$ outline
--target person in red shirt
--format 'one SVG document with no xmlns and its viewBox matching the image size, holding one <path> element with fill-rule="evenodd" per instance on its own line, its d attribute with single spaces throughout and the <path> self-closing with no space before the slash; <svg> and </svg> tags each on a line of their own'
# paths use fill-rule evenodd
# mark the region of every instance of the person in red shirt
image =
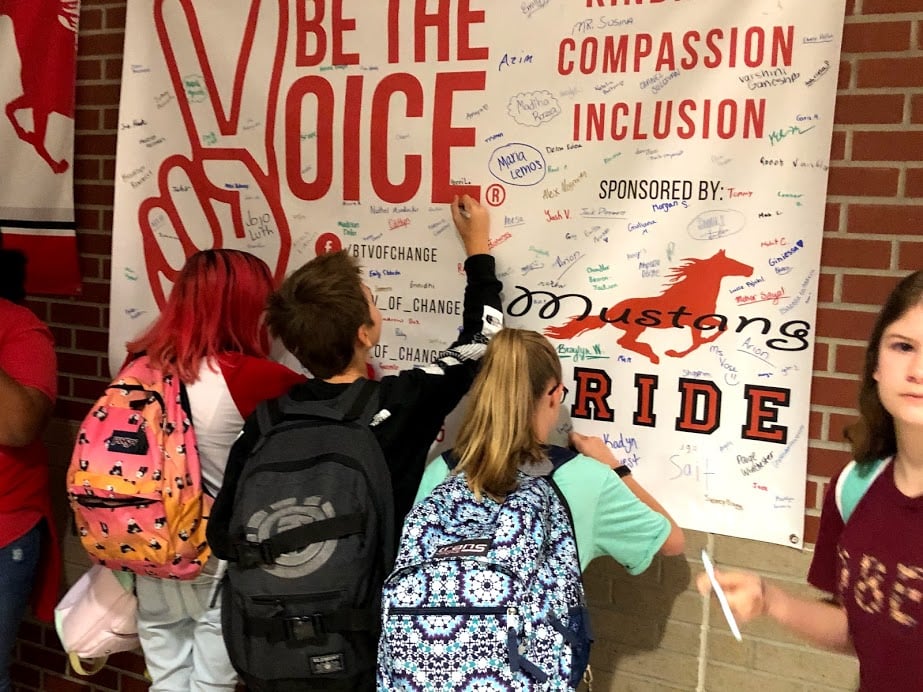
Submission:
<svg viewBox="0 0 923 692">
<path fill-rule="evenodd" d="M 24 299 L 25 256 L 16 251 L 0 250 L 0 412 L 0 511 L 0 692 L 10 691 L 9 664 L 18 628 L 30 599 L 34 616 L 51 621 L 61 579 L 61 559 L 50 503 L 48 459 L 40 435 L 51 413 L 56 395 L 56 360 L 53 339 L 49 329 L 27 308 L 20 304 Z"/>
<path fill-rule="evenodd" d="M 923 406 L 923 270 L 905 277 L 887 298 L 869 338 L 859 396 L 860 419 L 846 430 L 857 467 L 865 469 L 883 459 L 890 461 L 865 492 L 845 522 L 837 505 L 837 476 L 829 486 L 822 511 L 820 529 L 807 581 L 832 595 L 830 601 L 809 601 L 793 596 L 754 574 L 742 572 L 715 572 L 736 617 L 745 622 L 757 616 L 768 615 L 792 631 L 821 646 L 845 652 L 854 652 L 860 663 L 860 692 L 918 692 L 923 685 L 923 542 Z M 697 576 L 697 586 L 703 594 L 711 589 L 706 575 Z"/>
</svg>

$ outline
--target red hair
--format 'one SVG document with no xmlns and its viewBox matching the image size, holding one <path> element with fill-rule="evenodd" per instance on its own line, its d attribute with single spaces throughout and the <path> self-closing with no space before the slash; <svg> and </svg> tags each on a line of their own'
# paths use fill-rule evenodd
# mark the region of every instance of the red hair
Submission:
<svg viewBox="0 0 923 692">
<path fill-rule="evenodd" d="M 269 338 L 262 319 L 267 299 L 274 289 L 271 271 L 264 261 L 247 252 L 228 249 L 210 249 L 197 252 L 189 257 L 179 274 L 166 304 L 154 324 L 136 339 L 126 344 L 129 354 L 146 353 L 156 367 L 173 371 L 187 384 L 196 381 L 203 360 L 209 360 L 223 353 L 231 352 L 266 358 L 269 351 Z"/>
</svg>

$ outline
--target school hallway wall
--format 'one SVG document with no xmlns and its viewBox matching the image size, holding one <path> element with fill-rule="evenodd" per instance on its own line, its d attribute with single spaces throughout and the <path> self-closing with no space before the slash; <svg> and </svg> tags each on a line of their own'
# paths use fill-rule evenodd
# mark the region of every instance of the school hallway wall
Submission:
<svg viewBox="0 0 923 692">
<path fill-rule="evenodd" d="M 923 265 L 923 0 L 847 0 L 828 188 L 812 384 L 805 537 L 814 541 L 823 494 L 831 476 L 850 459 L 841 430 L 852 420 L 865 339 L 880 304 L 898 278 Z M 855 659 L 811 648 L 765 620 L 745 627 L 743 643 L 734 641 L 714 600 L 698 596 L 690 580 L 702 567 L 698 557 L 705 546 L 720 565 L 754 570 L 804 594 L 813 593 L 804 581 L 812 551 L 688 531 L 686 556 L 658 560 L 642 577 L 631 577 L 611 561 L 596 560 L 586 574 L 596 639 L 592 659 L 596 692 L 710 691 L 819 692 L 854 690 L 858 679 Z M 32 299 L 29 306 L 51 326 L 58 346 L 60 395 L 54 419 L 45 436 L 51 451 L 58 516 L 64 539 L 67 584 L 73 583 L 88 565 L 80 545 L 68 529 L 63 479 L 78 421 L 108 381 L 107 332 L 116 139 L 126 2 L 83 0 L 80 21 L 76 122 L 75 195 L 83 291 L 76 299 Z M 142 657 L 119 653 L 101 673 L 87 679 L 70 673 L 53 628 L 28 618 L 21 628 L 12 671 L 16 691 L 147 690 Z"/>
</svg>

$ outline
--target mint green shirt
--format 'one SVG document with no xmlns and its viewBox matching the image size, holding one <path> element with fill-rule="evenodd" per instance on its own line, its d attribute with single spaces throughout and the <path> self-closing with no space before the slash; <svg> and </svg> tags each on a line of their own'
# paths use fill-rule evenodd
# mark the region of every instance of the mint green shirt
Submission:
<svg viewBox="0 0 923 692">
<path fill-rule="evenodd" d="M 561 466 L 554 474 L 554 479 L 568 503 L 573 517 L 578 550 L 582 571 L 595 558 L 601 555 L 609 555 L 626 568 L 629 573 L 638 574 L 645 571 L 671 531 L 670 523 L 664 516 L 645 505 L 608 466 L 581 454 Z M 414 501 L 418 503 L 449 475 L 449 469 L 441 455 L 432 461 L 426 468 Z"/>
</svg>

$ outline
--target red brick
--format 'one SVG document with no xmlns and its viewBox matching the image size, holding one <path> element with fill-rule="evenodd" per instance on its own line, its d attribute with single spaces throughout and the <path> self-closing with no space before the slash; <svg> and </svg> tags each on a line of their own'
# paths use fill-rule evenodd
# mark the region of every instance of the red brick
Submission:
<svg viewBox="0 0 923 692">
<path fill-rule="evenodd" d="M 41 682 L 41 672 L 36 668 L 30 666 L 26 666 L 19 663 L 13 662 L 10 667 L 10 675 L 11 679 L 14 684 L 14 689 L 19 689 L 25 687 L 39 689 Z"/>
<path fill-rule="evenodd" d="M 84 281 L 81 286 L 80 296 L 82 301 L 104 304 L 108 304 L 110 297 L 110 285 L 106 282 L 94 282 Z"/>
<path fill-rule="evenodd" d="M 884 240 L 865 240 L 835 237 L 828 235 L 824 237 L 821 252 L 821 264 L 826 267 L 837 267 L 886 269 L 890 266 L 891 254 L 891 242 Z"/>
<path fill-rule="evenodd" d="M 864 368 L 865 357 L 868 334 L 862 337 L 863 345 L 857 345 L 837 344 L 835 348 L 834 361 L 836 373 L 860 377 Z"/>
<path fill-rule="evenodd" d="M 20 625 L 17 634 L 17 640 L 26 641 L 36 644 L 41 644 L 43 641 L 43 627 L 35 622 L 23 621 Z"/>
<path fill-rule="evenodd" d="M 19 645 L 19 660 L 24 663 L 34 665 L 42 668 L 46 670 L 51 670 L 63 673 L 66 669 L 67 659 L 63 652 L 55 651 L 50 649 L 25 642 L 20 640 Z"/>
<path fill-rule="evenodd" d="M 110 378 L 71 377 L 73 397 L 90 401 L 97 399 L 103 392 L 105 388 L 110 382 Z"/>
<path fill-rule="evenodd" d="M 823 225 L 823 232 L 835 232 L 839 230 L 840 214 L 841 205 L 834 203 L 827 203 L 825 206 L 825 213 Z"/>
<path fill-rule="evenodd" d="M 150 687 L 150 683 L 142 679 L 126 675 L 122 675 L 120 688 L 121 692 L 146 692 Z"/>
<path fill-rule="evenodd" d="M 917 131 L 897 131 L 893 132 L 853 132 L 852 161 L 907 161 L 918 162 L 923 159 L 923 132 Z"/>
<path fill-rule="evenodd" d="M 93 134 L 81 134 L 75 137 L 75 154 L 80 156 L 87 155 L 98 156 L 105 155 L 114 156 L 116 148 L 116 137 L 114 133 L 110 134 L 102 132 L 97 132 Z"/>
<path fill-rule="evenodd" d="M 108 108 L 104 110 L 103 117 L 103 128 L 113 133 L 118 129 L 118 107 L 113 108 Z"/>
<path fill-rule="evenodd" d="M 913 94 L 911 102 L 911 122 L 915 124 L 923 123 L 923 95 L 919 94 Z"/>
<path fill-rule="evenodd" d="M 803 539 L 805 543 L 813 544 L 816 543 L 819 530 L 819 525 L 820 521 L 819 517 L 806 515 L 804 518 L 804 534 Z"/>
<path fill-rule="evenodd" d="M 100 114 L 98 109 L 94 108 L 83 108 L 77 107 L 75 110 L 75 129 L 79 137 L 82 132 L 95 130 L 99 127 L 100 119 Z"/>
<path fill-rule="evenodd" d="M 63 398 L 59 396 L 56 402 L 54 412 L 54 416 L 61 419 L 78 421 L 84 419 L 90 408 L 92 402 L 82 401 L 78 401 L 71 399 Z"/>
<path fill-rule="evenodd" d="M 86 80 L 99 80 L 102 75 L 102 66 L 99 60 L 95 58 L 86 58 L 77 60 L 76 67 L 76 77 L 77 83 Z"/>
<path fill-rule="evenodd" d="M 852 274 L 845 274 L 843 278 L 842 291 L 842 302 L 869 305 L 877 307 L 881 305 L 894 287 L 898 279 L 892 276 L 872 276 Z"/>
<path fill-rule="evenodd" d="M 110 255 L 112 239 L 111 234 L 91 232 L 85 232 L 78 235 L 78 247 L 81 253 L 89 255 Z"/>
<path fill-rule="evenodd" d="M 42 690 L 46 692 L 76 692 L 85 691 L 89 692 L 92 688 L 90 684 L 68 679 L 48 673 L 44 673 L 43 680 Z"/>
<path fill-rule="evenodd" d="M 75 181 L 98 181 L 101 177 L 101 169 L 100 162 L 97 160 L 82 158 L 74 162 L 73 174 Z"/>
<path fill-rule="evenodd" d="M 112 29 L 124 33 L 126 15 L 126 10 L 125 6 L 106 7 L 105 25 L 107 29 Z"/>
<path fill-rule="evenodd" d="M 898 244 L 898 268 L 907 271 L 915 271 L 923 268 L 923 242 L 915 242 L 903 241 Z"/>
<path fill-rule="evenodd" d="M 819 483 L 809 479 L 806 481 L 805 504 L 806 509 L 820 509 L 821 503 L 818 502 L 818 497 Z"/>
<path fill-rule="evenodd" d="M 96 84 L 90 85 L 77 83 L 76 92 L 77 101 L 85 106 L 105 106 L 119 103 L 120 87 L 117 83 L 113 84 Z"/>
<path fill-rule="evenodd" d="M 837 161 L 844 160 L 845 156 L 846 142 L 846 133 L 842 131 L 835 131 L 832 133 L 830 157 L 830 161 Z"/>
<path fill-rule="evenodd" d="M 51 330 L 56 348 L 70 348 L 73 346 L 74 334 L 74 330 L 71 328 L 55 326 L 50 326 L 49 329 Z"/>
<path fill-rule="evenodd" d="M 910 168 L 906 170 L 905 187 L 904 193 L 906 197 L 915 198 L 919 198 L 923 197 L 923 168 Z"/>
<path fill-rule="evenodd" d="M 844 60 L 840 62 L 837 81 L 837 90 L 840 91 L 850 88 L 851 77 L 853 73 L 852 66 L 848 61 Z"/>
<path fill-rule="evenodd" d="M 101 217 L 98 209 L 88 209 L 81 206 L 82 200 L 77 199 L 75 213 L 75 220 L 78 230 L 78 240 L 82 231 L 86 229 L 95 229 L 99 227 Z"/>
<path fill-rule="evenodd" d="M 79 259 L 80 274 L 83 279 L 103 279 L 103 274 L 101 268 L 101 262 L 100 258 L 94 257 L 81 256 Z"/>
<path fill-rule="evenodd" d="M 898 191 L 899 168 L 885 168 L 832 166 L 829 171 L 827 194 L 831 195 L 854 196 L 876 196 L 895 197 Z"/>
<path fill-rule="evenodd" d="M 92 676 L 93 692 L 99 692 L 102 690 L 120 690 L 120 674 L 107 665 L 106 667 L 96 673 Z"/>
<path fill-rule="evenodd" d="M 113 58 L 108 58 L 105 63 L 105 78 L 108 80 L 119 80 L 121 77 L 123 64 L 121 59 Z"/>
<path fill-rule="evenodd" d="M 840 124 L 899 124 L 903 122 L 904 96 L 900 94 L 841 94 L 836 100 L 835 123 Z"/>
<path fill-rule="evenodd" d="M 101 320 L 101 309 L 97 306 L 85 305 L 81 305 L 70 302 L 60 302 L 52 305 L 51 314 L 49 320 L 57 324 L 100 327 L 105 325 Z"/>
<path fill-rule="evenodd" d="M 865 16 L 877 14 L 902 13 L 909 12 L 923 12 L 923 0 L 864 0 L 862 7 L 862 12 Z"/>
<path fill-rule="evenodd" d="M 824 414 L 814 411 L 809 412 L 808 435 L 809 439 L 814 439 L 819 440 L 823 439 L 822 434 Z"/>
<path fill-rule="evenodd" d="M 109 336 L 108 331 L 104 330 L 100 331 L 95 331 L 88 329 L 74 329 L 74 348 L 78 350 L 89 351 L 96 351 L 100 353 L 105 353 L 108 348 L 108 340 Z"/>
<path fill-rule="evenodd" d="M 833 301 L 834 291 L 836 281 L 836 277 L 834 274 L 826 272 L 822 272 L 819 277 L 818 284 L 818 302 L 829 302 Z"/>
<path fill-rule="evenodd" d="M 847 442 L 843 431 L 849 426 L 856 422 L 857 418 L 857 414 L 852 414 L 848 415 L 836 413 L 829 414 L 828 442 Z"/>
<path fill-rule="evenodd" d="M 78 48 L 79 55 L 84 56 L 92 56 L 117 55 L 122 53 L 124 44 L 124 35 L 121 33 L 86 33 L 81 30 Z"/>
<path fill-rule="evenodd" d="M 829 347 L 827 344 L 820 342 L 815 342 L 815 346 L 813 356 L 813 361 L 812 370 L 817 371 L 826 371 L 829 351 Z"/>
<path fill-rule="evenodd" d="M 143 675 L 146 669 L 143 657 L 140 654 L 132 652 L 119 652 L 110 656 L 107 663 L 109 666 L 120 670 Z"/>
<path fill-rule="evenodd" d="M 818 307 L 817 314 L 816 333 L 831 338 L 852 339 L 866 341 L 876 318 L 876 313 L 847 310 L 824 307 Z"/>
<path fill-rule="evenodd" d="M 892 235 L 907 235 L 915 238 L 923 235 L 923 206 L 897 205 L 851 204 L 848 209 L 848 233 L 878 233 Z"/>
<path fill-rule="evenodd" d="M 103 10 L 88 7 L 89 3 L 84 2 L 82 4 L 79 22 L 79 29 L 81 36 L 85 32 L 103 29 Z"/>
<path fill-rule="evenodd" d="M 895 21 L 891 22 L 868 22 L 845 25 L 843 30 L 842 53 L 848 53 L 894 52 L 905 51 L 911 47 L 910 41 L 912 25 L 910 21 Z"/>
<path fill-rule="evenodd" d="M 96 377 L 101 375 L 100 368 L 99 356 L 82 354 L 68 353 L 59 351 L 57 355 L 58 369 L 61 374 L 74 374 L 92 376 Z"/>
<path fill-rule="evenodd" d="M 850 460 L 851 456 L 849 451 L 845 450 L 834 450 L 815 448 L 811 447 L 808 451 L 808 459 L 807 470 L 809 474 L 819 476 L 831 478 L 837 474 Z"/>
</svg>

